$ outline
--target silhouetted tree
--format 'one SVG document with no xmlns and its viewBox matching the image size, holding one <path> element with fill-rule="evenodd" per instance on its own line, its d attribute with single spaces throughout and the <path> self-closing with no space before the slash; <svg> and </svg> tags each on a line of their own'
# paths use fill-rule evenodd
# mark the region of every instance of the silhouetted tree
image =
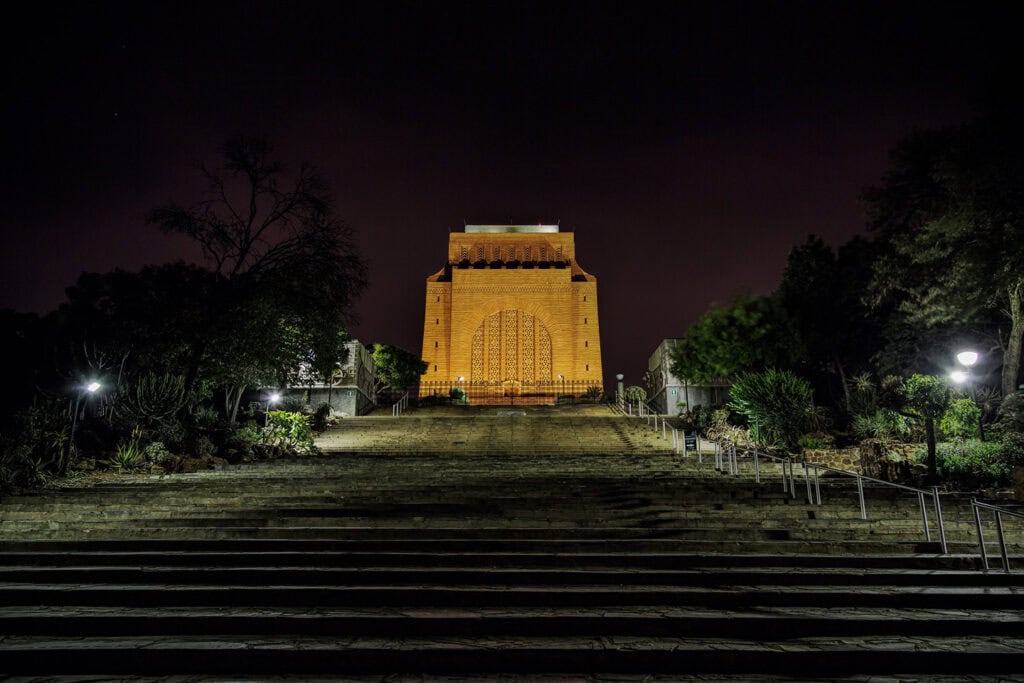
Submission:
<svg viewBox="0 0 1024 683">
<path fill-rule="evenodd" d="M 894 312 L 920 333 L 935 326 L 986 326 L 995 317 L 999 324 L 995 335 L 1002 353 L 1002 389 L 1004 396 L 1015 389 L 1019 378 L 1024 330 L 1024 142 L 1019 125 L 998 125 L 989 120 L 967 126 L 917 134 L 900 143 L 893 151 L 893 170 L 865 196 L 886 251 L 876 264 L 871 290 L 873 304 L 892 307 Z"/>
<path fill-rule="evenodd" d="M 288 364 L 304 356 L 316 340 L 335 337 L 346 330 L 352 302 L 365 285 L 365 268 L 353 244 L 351 229 L 337 217 L 325 182 L 309 165 L 302 165 L 290 179 L 282 165 L 272 158 L 271 146 L 262 138 L 236 138 L 222 147 L 223 165 L 218 171 L 203 170 L 209 185 L 205 198 L 187 208 L 174 204 L 154 209 L 147 219 L 165 232 L 185 235 L 199 244 L 217 280 L 217 292 L 209 300 L 212 322 L 192 347 L 185 379 L 190 386 L 207 361 L 230 397 L 227 413 L 234 417 L 243 388 L 285 375 Z"/>
<path fill-rule="evenodd" d="M 374 344 L 372 354 L 375 367 L 376 381 L 376 392 L 388 387 L 398 390 L 406 388 L 417 383 L 422 375 L 427 369 L 427 364 L 418 356 L 398 347 L 385 344 Z"/>
<path fill-rule="evenodd" d="M 674 376 L 698 383 L 720 378 L 732 378 L 742 371 L 760 370 L 769 367 L 791 367 L 802 355 L 800 344 L 782 307 L 775 297 L 738 296 L 729 306 L 710 310 L 688 328 L 683 338 L 670 351 L 671 370 Z"/>
<path fill-rule="evenodd" d="M 862 367 L 877 348 L 877 325 L 869 318 L 867 307 L 863 304 L 864 289 L 871 276 L 871 244 L 858 236 L 839 249 L 838 255 L 818 237 L 810 236 L 805 244 L 793 248 L 788 257 L 778 294 L 783 306 L 799 337 L 812 368 L 834 374 L 835 380 L 831 385 L 839 384 L 846 403 L 849 403 L 848 377 Z"/>
</svg>

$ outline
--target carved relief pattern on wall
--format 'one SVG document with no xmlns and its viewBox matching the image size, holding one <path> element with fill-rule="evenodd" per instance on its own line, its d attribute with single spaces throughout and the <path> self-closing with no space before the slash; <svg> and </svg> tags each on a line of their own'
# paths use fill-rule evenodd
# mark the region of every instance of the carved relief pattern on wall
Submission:
<svg viewBox="0 0 1024 683">
<path fill-rule="evenodd" d="M 539 361 L 539 369 L 537 379 L 538 382 L 547 381 L 551 381 L 552 371 L 552 364 L 551 353 L 552 351 L 550 335 L 545 325 L 541 325 L 540 330 L 538 347 Z"/>
<path fill-rule="evenodd" d="M 484 372 L 484 323 L 481 323 L 473 337 L 472 344 L 471 375 L 470 382 L 481 382 L 486 380 Z"/>
<path fill-rule="evenodd" d="M 471 383 L 494 383 L 510 380 L 519 380 L 526 384 L 532 384 L 551 381 L 552 369 L 551 357 L 552 345 L 550 334 L 546 326 L 532 314 L 516 309 L 507 309 L 489 315 L 478 327 L 471 341 Z"/>
<path fill-rule="evenodd" d="M 487 379 L 491 382 L 496 382 L 500 381 L 501 365 L 501 316 L 500 312 L 496 312 L 488 317 L 487 325 L 488 357 L 488 370 Z"/>
<path fill-rule="evenodd" d="M 523 375 L 522 379 L 524 383 L 531 384 L 535 381 L 534 328 L 535 317 L 532 315 L 523 311 L 522 316 L 522 334 L 523 354 L 522 365 Z"/>
<path fill-rule="evenodd" d="M 518 311 L 514 309 L 509 309 L 504 311 L 504 326 L 503 333 L 505 369 L 505 377 L 502 379 L 513 380 L 518 380 L 517 328 L 518 316 Z"/>
</svg>

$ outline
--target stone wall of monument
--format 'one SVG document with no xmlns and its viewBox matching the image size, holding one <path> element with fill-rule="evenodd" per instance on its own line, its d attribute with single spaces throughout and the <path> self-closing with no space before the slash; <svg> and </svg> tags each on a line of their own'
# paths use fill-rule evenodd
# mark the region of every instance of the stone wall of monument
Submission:
<svg viewBox="0 0 1024 683">
<path fill-rule="evenodd" d="M 427 382 L 463 381 L 476 384 L 510 382 L 524 385 L 557 384 L 564 380 L 602 386 L 602 372 L 596 279 L 583 271 L 576 263 L 572 233 L 520 234 L 450 234 L 448 266 L 427 279 L 422 358 L 429 364 L 423 380 Z M 488 261 L 485 268 L 478 261 Z"/>
</svg>

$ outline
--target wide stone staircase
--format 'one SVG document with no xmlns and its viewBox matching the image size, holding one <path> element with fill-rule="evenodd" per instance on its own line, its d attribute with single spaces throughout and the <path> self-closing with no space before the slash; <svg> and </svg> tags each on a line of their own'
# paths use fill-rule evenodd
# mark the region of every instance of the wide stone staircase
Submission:
<svg viewBox="0 0 1024 683">
<path fill-rule="evenodd" d="M 709 455 L 683 458 L 641 420 L 595 416 L 474 416 L 461 426 L 457 417 L 430 417 L 352 420 L 322 438 L 325 456 L 242 465 L 221 471 L 160 477 L 140 475 L 82 488 L 0 500 L 0 672 L 11 676 L 168 677 L 371 679 L 403 677 L 760 679 L 866 680 L 873 676 L 944 680 L 1019 680 L 1024 668 L 1024 572 L 980 571 L 973 514 L 967 497 L 942 497 L 949 554 L 940 554 L 933 509 L 928 510 L 932 540 L 925 541 L 918 498 L 888 487 L 866 486 L 868 520 L 861 520 L 856 488 L 846 477 L 820 480 L 822 505 L 807 502 L 803 480 L 784 492 L 779 466 L 762 463 L 758 485 L 747 461 L 736 476 L 717 472 Z M 1011 559 L 1023 570 L 1024 530 L 1007 520 Z"/>
</svg>

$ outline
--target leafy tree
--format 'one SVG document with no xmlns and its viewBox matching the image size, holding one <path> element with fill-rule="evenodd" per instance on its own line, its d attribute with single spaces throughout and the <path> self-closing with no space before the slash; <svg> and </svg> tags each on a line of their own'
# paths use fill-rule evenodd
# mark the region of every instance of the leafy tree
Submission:
<svg viewBox="0 0 1024 683">
<path fill-rule="evenodd" d="M 811 387 L 806 381 L 785 370 L 770 369 L 760 372 L 739 374 L 730 390 L 730 408 L 756 424 L 755 437 L 760 443 L 779 446 L 792 450 L 797 447 L 801 435 L 807 430 L 814 408 Z"/>
<path fill-rule="evenodd" d="M 790 366 L 801 356 L 800 345 L 794 334 L 784 311 L 775 298 L 739 296 L 729 306 L 709 311 L 688 328 L 684 338 L 675 344 L 670 353 L 670 366 L 674 376 L 698 383 L 733 377 L 743 371 L 754 371 L 773 366 Z"/>
<path fill-rule="evenodd" d="M 926 433 L 927 447 L 928 479 L 933 482 L 937 480 L 935 421 L 941 419 L 951 404 L 951 389 L 941 378 L 930 375 L 914 374 L 903 384 L 902 395 L 905 402 L 901 411 L 910 416 L 923 421 Z"/>
<path fill-rule="evenodd" d="M 632 386 L 625 387 L 623 393 L 625 400 L 629 402 L 634 402 L 638 401 L 642 402 L 646 401 L 647 393 L 645 389 L 637 385 L 630 385 Z"/>
<path fill-rule="evenodd" d="M 178 263 L 159 266 L 148 266 L 136 273 L 118 269 L 108 273 L 84 273 L 67 292 L 67 300 L 50 316 L 58 336 L 57 342 L 64 353 L 59 362 L 72 375 L 85 362 L 110 370 L 106 379 L 109 385 L 119 387 L 138 372 L 184 374 L 190 349 L 202 336 L 202 330 L 213 324 L 208 303 L 217 291 L 217 280 L 209 271 L 197 266 Z"/>
<path fill-rule="evenodd" d="M 351 303 L 365 285 L 364 265 L 356 253 L 350 228 L 337 217 L 325 182 L 309 165 L 302 165 L 290 179 L 265 139 L 239 137 L 222 146 L 223 165 L 218 171 L 203 170 L 209 186 L 206 197 L 188 207 L 172 204 L 152 210 L 147 219 L 165 232 L 185 235 L 199 244 L 218 285 L 208 301 L 207 324 L 190 348 L 185 383 L 188 388 L 208 361 L 229 397 L 226 410 L 233 418 L 243 388 L 284 374 L 319 340 L 335 338 L 344 332 Z M 337 353 L 337 347 L 320 344 L 321 352 Z"/>
<path fill-rule="evenodd" d="M 789 253 L 778 294 L 782 304 L 798 335 L 812 368 L 834 375 L 833 385 L 838 384 L 848 405 L 850 400 L 847 378 L 850 366 L 862 367 L 877 345 L 875 327 L 862 300 L 864 288 L 871 275 L 872 246 L 865 239 L 857 237 L 839 249 L 838 256 L 820 237 L 810 236 L 805 244 L 793 248 Z"/>
<path fill-rule="evenodd" d="M 876 228 L 888 251 L 877 262 L 871 286 L 872 302 L 889 306 L 917 332 L 939 325 L 987 326 L 993 318 L 1000 324 L 994 333 L 1002 354 L 1001 390 L 1005 396 L 1018 387 L 1024 331 L 1024 136 L 1015 121 L 1011 126 L 988 120 L 967 126 L 917 134 L 898 145 L 893 152 L 893 170 L 865 196 Z"/>
<path fill-rule="evenodd" d="M 945 436 L 961 439 L 966 439 L 978 433 L 980 420 L 982 412 L 972 399 L 961 398 L 952 401 L 950 406 L 942 417 L 940 424 L 941 431 Z"/>
<path fill-rule="evenodd" d="M 423 373 L 427 372 L 427 364 L 418 356 L 398 347 L 386 344 L 373 344 L 372 357 L 374 362 L 376 379 L 376 392 L 388 387 L 397 390 L 401 390 L 416 384 Z"/>
</svg>

